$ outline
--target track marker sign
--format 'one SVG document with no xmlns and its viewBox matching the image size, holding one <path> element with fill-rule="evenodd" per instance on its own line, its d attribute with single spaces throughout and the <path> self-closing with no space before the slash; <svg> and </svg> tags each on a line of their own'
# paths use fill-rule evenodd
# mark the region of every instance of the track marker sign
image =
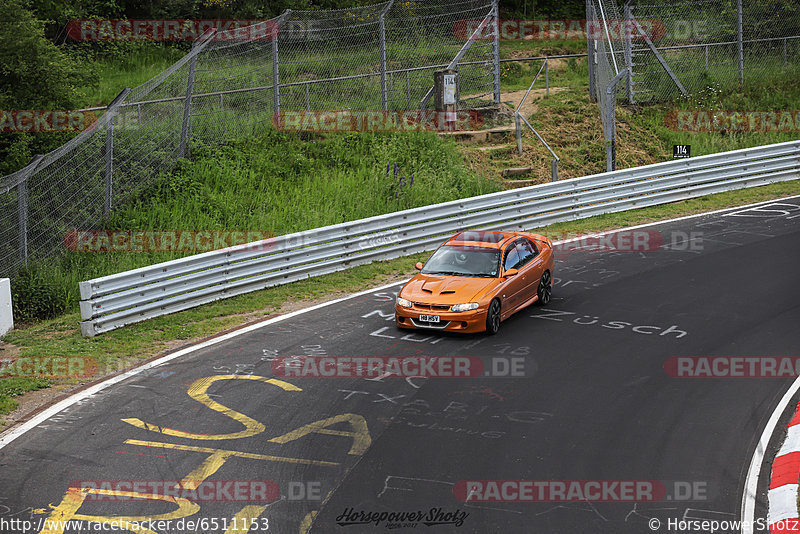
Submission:
<svg viewBox="0 0 800 534">
<path fill-rule="evenodd" d="M 689 158 L 691 153 L 691 145 L 673 145 L 673 158 Z"/>
</svg>

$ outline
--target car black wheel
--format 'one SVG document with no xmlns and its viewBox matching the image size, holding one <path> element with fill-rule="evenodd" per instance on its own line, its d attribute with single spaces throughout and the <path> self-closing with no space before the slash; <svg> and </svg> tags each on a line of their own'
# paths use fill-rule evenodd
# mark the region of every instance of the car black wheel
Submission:
<svg viewBox="0 0 800 534">
<path fill-rule="evenodd" d="M 545 271 L 542 275 L 537 290 L 538 304 L 543 306 L 548 304 L 551 300 L 552 288 L 552 283 L 551 276 L 549 271 Z"/>
<path fill-rule="evenodd" d="M 500 302 L 497 300 L 493 300 L 490 305 L 487 313 L 486 326 L 486 331 L 489 335 L 493 335 L 497 333 L 499 329 L 500 325 Z"/>
</svg>

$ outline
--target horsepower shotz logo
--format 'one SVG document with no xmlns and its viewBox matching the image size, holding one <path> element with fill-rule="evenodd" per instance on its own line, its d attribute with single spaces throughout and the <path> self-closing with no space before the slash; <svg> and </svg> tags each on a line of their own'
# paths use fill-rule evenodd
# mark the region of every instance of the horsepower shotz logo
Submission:
<svg viewBox="0 0 800 534">
<path fill-rule="evenodd" d="M 373 524 L 378 527 L 381 523 L 386 523 L 386 528 L 415 528 L 420 523 L 426 526 L 452 525 L 460 528 L 470 513 L 458 509 L 450 511 L 437 507 L 426 510 L 396 512 L 356 510 L 352 508 L 347 508 L 335 519 L 339 526 L 349 526 Z"/>
</svg>

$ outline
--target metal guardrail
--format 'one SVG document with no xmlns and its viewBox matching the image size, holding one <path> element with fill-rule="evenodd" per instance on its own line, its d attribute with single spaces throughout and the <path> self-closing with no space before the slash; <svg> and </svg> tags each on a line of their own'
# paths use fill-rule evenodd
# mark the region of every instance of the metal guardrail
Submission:
<svg viewBox="0 0 800 534">
<path fill-rule="evenodd" d="M 523 230 L 591 216 L 677 201 L 709 194 L 800 178 L 800 140 L 679 160 L 537 185 L 387 214 L 310 230 L 170 261 L 80 283 L 81 332 L 85 336 L 93 336 L 122 326 L 248 292 L 342 270 L 356 265 L 394 258 L 434 249 L 450 235 L 460 230 L 476 228 L 489 229 Z"/>
</svg>

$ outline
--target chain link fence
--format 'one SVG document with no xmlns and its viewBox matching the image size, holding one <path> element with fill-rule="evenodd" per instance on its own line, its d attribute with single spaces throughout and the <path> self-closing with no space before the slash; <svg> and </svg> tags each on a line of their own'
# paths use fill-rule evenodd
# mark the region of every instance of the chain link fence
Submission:
<svg viewBox="0 0 800 534">
<path fill-rule="evenodd" d="M 469 109 L 499 103 L 499 57 L 496 39 L 468 39 L 459 28 L 475 26 L 485 20 L 496 33 L 497 0 L 395 0 L 369 6 L 337 10 L 289 11 L 237 34 L 251 37 L 239 40 L 236 33 L 224 35 L 210 31 L 193 43 L 192 51 L 161 74 L 135 89 L 123 91 L 92 126 L 50 154 L 36 158 L 26 168 L 0 179 L 0 276 L 12 276 L 25 263 L 51 257 L 69 248 L 76 229 L 97 229 L 107 222 L 113 208 L 138 194 L 154 176 L 171 171 L 178 159 L 188 155 L 193 145 L 223 143 L 236 137 L 256 134 L 273 124 L 280 110 L 419 110 L 433 86 L 433 72 L 454 63 L 460 78 L 460 108 Z"/>
<path fill-rule="evenodd" d="M 796 0 L 678 0 L 658 3 L 634 2 L 625 5 L 625 20 L 654 21 L 653 41 L 662 57 L 666 68 L 644 39 L 634 37 L 630 43 L 631 53 L 628 64 L 632 71 L 633 82 L 631 96 L 634 103 L 642 103 L 669 100 L 682 93 L 694 94 L 710 86 L 729 86 L 797 74 L 800 54 L 800 3 Z"/>
</svg>

